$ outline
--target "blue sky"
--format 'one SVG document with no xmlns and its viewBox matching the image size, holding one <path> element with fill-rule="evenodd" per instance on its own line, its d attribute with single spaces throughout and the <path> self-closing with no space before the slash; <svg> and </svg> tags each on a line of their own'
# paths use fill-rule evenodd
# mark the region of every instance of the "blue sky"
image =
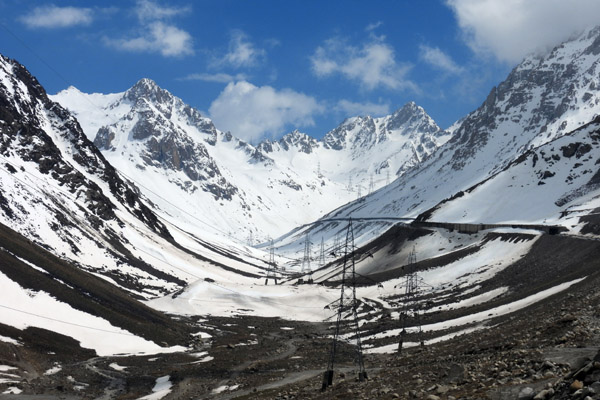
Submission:
<svg viewBox="0 0 600 400">
<path fill-rule="evenodd" d="M 0 0 L 0 53 L 24 64 L 52 94 L 72 85 L 84 92 L 108 93 L 125 91 L 141 78 L 149 78 L 213 119 L 218 129 L 231 131 L 239 137 L 255 142 L 264 137 L 277 138 L 295 128 L 319 138 L 349 116 L 389 114 L 410 100 L 420 104 L 443 129 L 480 105 L 492 87 L 504 79 L 510 70 L 529 52 L 542 52 L 588 26 L 600 23 L 600 2 L 596 0 L 446 0 L 333 1 L 233 0 L 157 2 L 149 0 L 115 1 L 30 1 Z"/>
</svg>

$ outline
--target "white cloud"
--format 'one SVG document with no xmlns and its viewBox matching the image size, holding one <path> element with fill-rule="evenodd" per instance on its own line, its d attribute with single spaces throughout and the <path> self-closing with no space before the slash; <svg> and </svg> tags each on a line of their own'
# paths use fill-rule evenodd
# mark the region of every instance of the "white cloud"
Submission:
<svg viewBox="0 0 600 400">
<path fill-rule="evenodd" d="M 28 28 L 64 28 L 79 25 L 88 25 L 93 21 L 92 9 L 88 8 L 66 7 L 58 7 L 54 5 L 35 7 L 30 13 L 19 18 Z"/>
<path fill-rule="evenodd" d="M 164 7 L 150 0 L 138 0 L 134 11 L 141 25 L 137 36 L 130 38 L 122 38 L 118 39 L 104 38 L 106 44 L 125 51 L 159 53 L 165 57 L 182 56 L 194 54 L 192 36 L 186 31 L 181 29 L 170 23 L 166 23 L 165 20 L 178 15 L 186 13 L 190 11 L 190 7 Z"/>
<path fill-rule="evenodd" d="M 547 50 L 589 26 L 600 24 L 600 1 L 596 0 L 469 0 L 446 0 L 448 5 L 454 12 L 468 45 L 476 52 L 480 54 L 490 53 L 500 60 L 512 63 L 518 62 L 528 54 Z"/>
<path fill-rule="evenodd" d="M 178 8 L 174 7 L 163 7 L 156 3 L 152 1 L 148 0 L 138 0 L 135 9 L 135 13 L 137 14 L 139 21 L 151 21 L 162 20 L 178 15 L 187 13 L 191 11 L 191 7 L 182 7 Z"/>
<path fill-rule="evenodd" d="M 127 51 L 159 53 L 164 56 L 181 56 L 193 54 L 192 39 L 189 33 L 174 26 L 166 24 L 160 21 L 156 21 L 143 28 L 141 36 L 129 39 L 113 39 L 105 38 L 105 43 L 116 48 Z"/>
<path fill-rule="evenodd" d="M 420 45 L 420 53 L 419 55 L 421 59 L 434 67 L 449 73 L 454 74 L 458 74 L 462 73 L 464 69 L 453 61 L 451 57 L 438 48 L 424 45 Z"/>
<path fill-rule="evenodd" d="M 396 61 L 393 48 L 388 45 L 380 38 L 372 37 L 370 42 L 359 47 L 350 45 L 338 38 L 328 39 L 323 46 L 318 47 L 310 59 L 313 73 L 319 77 L 325 77 L 335 74 L 340 74 L 348 79 L 356 81 L 365 89 L 370 90 L 380 87 L 391 89 L 405 89 L 418 90 L 415 84 L 405 77 L 411 68 L 408 64 L 401 64 Z"/>
<path fill-rule="evenodd" d="M 342 112 L 346 116 L 364 116 L 368 115 L 376 117 L 385 115 L 389 113 L 390 108 L 389 104 L 381 104 L 368 102 L 364 103 L 352 102 L 344 99 L 339 101 L 335 107 L 336 110 Z"/>
<path fill-rule="evenodd" d="M 236 30 L 231 33 L 231 38 L 229 43 L 228 52 L 222 57 L 213 61 L 214 66 L 228 65 L 236 68 L 256 66 L 266 55 L 266 50 L 258 48 L 250 41 L 245 33 L 238 30 Z"/>
<path fill-rule="evenodd" d="M 209 82 L 228 83 L 233 81 L 237 81 L 246 80 L 247 76 L 245 74 L 237 73 L 239 74 L 232 75 L 225 73 L 217 73 L 213 74 L 205 73 L 193 73 L 181 79 L 184 80 L 197 80 Z"/>
<path fill-rule="evenodd" d="M 377 22 L 369 24 L 365 29 L 365 31 L 370 32 L 374 30 L 383 25 L 383 22 L 381 21 L 377 21 Z"/>
<path fill-rule="evenodd" d="M 235 83 L 231 82 L 226 87 L 212 103 L 209 109 L 209 115 L 219 129 L 231 132 L 240 138 L 249 141 L 257 140 L 267 136 L 280 135 L 290 123 L 295 127 L 310 126 L 314 125 L 313 115 L 322 112 L 322 106 L 312 97 L 287 89 L 277 90 L 269 86 L 258 87 L 245 81 Z"/>
</svg>

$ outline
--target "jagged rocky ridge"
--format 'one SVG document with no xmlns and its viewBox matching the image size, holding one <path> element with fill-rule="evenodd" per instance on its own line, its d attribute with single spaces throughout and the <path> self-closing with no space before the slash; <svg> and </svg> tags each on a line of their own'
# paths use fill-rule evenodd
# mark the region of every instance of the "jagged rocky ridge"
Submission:
<svg viewBox="0 0 600 400">
<path fill-rule="evenodd" d="M 83 133 L 76 120 L 60 105 L 50 100 L 37 80 L 18 62 L 0 56 L 0 150 L 3 169 L 8 175 L 2 181 L 0 195 L 2 221 L 49 250 L 81 262 L 82 268 L 95 271 L 101 269 L 99 263 L 110 260 L 115 265 L 104 273 L 125 287 L 140 289 L 128 274 L 120 271 L 118 265 L 135 262 L 140 269 L 156 279 L 174 284 L 184 284 L 182 280 L 159 271 L 139 260 L 132 260 L 123 231 L 130 218 L 139 221 L 148 231 L 169 242 L 172 238 L 166 227 L 139 197 L 138 191 L 120 178 L 114 169 Z M 99 266 L 81 261 L 89 258 L 90 247 L 98 258 Z"/>
<path fill-rule="evenodd" d="M 228 267 L 213 259 L 232 253 L 233 249 L 216 249 L 213 245 L 197 240 L 196 250 L 185 248 L 177 242 L 168 228 L 148 206 L 137 188 L 122 178 L 97 148 L 84 134 L 75 118 L 65 108 L 50 100 L 37 80 L 20 63 L 2 56 L 0 60 L 0 172 L 4 176 L 0 182 L 0 222 L 22 234 L 38 245 L 67 260 L 84 270 L 101 275 L 118 286 L 124 288 L 141 297 L 148 297 L 174 290 L 217 267 L 226 275 L 251 274 L 254 267 L 247 261 L 243 262 L 239 272 L 226 272 Z M 177 269 L 165 263 L 157 263 L 156 257 L 148 251 L 155 248 L 170 248 L 171 257 L 182 257 L 189 260 Z M 208 268 L 205 272 L 190 273 L 191 264 L 200 264 Z"/>
<path fill-rule="evenodd" d="M 296 130 L 275 141 L 266 140 L 254 146 L 215 128 L 212 122 L 149 79 L 142 79 L 126 92 L 110 95 L 84 94 L 72 87 L 52 97 L 77 115 L 86 133 L 118 169 L 140 184 L 141 189 L 166 216 L 188 216 L 204 221 L 203 229 L 212 233 L 227 234 L 244 241 L 250 234 L 260 241 L 317 218 L 328 211 L 387 183 L 410 167 L 418 164 L 448 139 L 449 135 L 435 124 L 422 108 L 411 102 L 389 116 L 380 118 L 356 117 L 348 119 L 319 141 Z"/>
<path fill-rule="evenodd" d="M 598 190 L 590 180 L 597 171 L 596 161 L 600 156 L 596 147 L 597 140 L 594 135 L 575 131 L 593 121 L 600 112 L 600 27 L 586 30 L 582 35 L 558 46 L 544 56 L 530 56 L 515 68 L 503 82 L 493 89 L 480 107 L 463 119 L 448 142 L 422 163 L 409 170 L 393 183 L 377 192 L 334 211 L 325 217 L 372 217 L 381 216 L 423 218 L 456 222 L 483 223 L 509 223 L 516 221 L 531 223 L 558 223 L 577 230 L 583 227 L 578 224 L 578 213 L 570 212 L 575 209 L 594 209 Z M 561 148 L 589 149 L 589 153 L 581 160 L 563 155 Z M 297 248 L 305 230 L 299 230 L 290 234 L 281 242 Z M 517 163 L 535 154 L 529 152 L 545 152 L 537 155 L 538 163 Z M 376 227 L 376 231 L 363 237 L 367 241 L 390 224 Z M 552 164 L 545 165 L 547 157 L 561 157 Z M 429 210 L 441 202 L 435 212 Z M 525 171 L 519 165 L 529 165 Z M 325 236 L 334 237 L 333 231 Z M 363 227 L 365 233 L 372 228 Z"/>
</svg>

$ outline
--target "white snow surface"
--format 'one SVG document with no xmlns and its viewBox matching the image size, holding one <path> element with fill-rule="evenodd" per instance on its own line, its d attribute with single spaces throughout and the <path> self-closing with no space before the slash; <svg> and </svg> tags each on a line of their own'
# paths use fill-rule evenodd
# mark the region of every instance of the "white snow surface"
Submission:
<svg viewBox="0 0 600 400">
<path fill-rule="evenodd" d="M 421 326 L 423 332 L 443 330 L 459 326 L 482 322 L 492 318 L 511 313 L 526 307 L 567 289 L 571 286 L 580 282 L 586 278 L 579 278 L 553 287 L 516 301 L 486 310 L 454 319 Z M 402 329 L 394 329 L 373 335 L 361 337 L 361 340 L 366 341 L 377 338 L 390 337 L 394 337 L 399 335 Z M 395 348 L 387 346 L 376 350 L 371 348 L 370 352 L 393 352 L 398 349 L 396 343 Z M 483 325 L 479 325 L 469 330 L 470 332 L 486 327 Z M 467 332 L 463 330 L 449 335 L 448 338 Z"/>
<path fill-rule="evenodd" d="M 159 400 L 168 395 L 171 391 L 172 384 L 170 380 L 170 376 L 168 375 L 161 377 L 157 378 L 155 385 L 152 389 L 153 393 L 143 397 L 139 398 L 139 400 Z"/>
<path fill-rule="evenodd" d="M 433 221 L 461 223 L 556 224 L 571 228 L 578 220 L 564 216 L 563 211 L 584 204 L 600 194 L 597 184 L 587 185 L 596 170 L 594 163 L 600 156 L 597 140 L 586 136 L 586 128 L 569 136 L 565 135 L 593 120 L 600 112 L 600 59 L 597 45 L 600 27 L 585 31 L 580 37 L 565 43 L 543 57 L 531 56 L 513 70 L 508 79 L 495 87 L 482 105 L 452 127 L 452 138 L 421 163 L 409 170 L 392 183 L 361 199 L 333 211 L 312 227 L 283 236 L 275 245 L 289 250 L 289 254 L 301 252 L 305 234 L 318 238 L 324 237 L 327 248 L 332 247 L 335 235 L 340 233 L 340 227 L 325 221 L 337 218 L 353 218 L 361 229 L 361 238 L 377 236 L 384 230 L 379 223 L 360 221 L 360 218 L 397 217 L 415 218 L 437 205 L 441 205 L 429 218 Z M 580 140 L 584 144 L 592 144 L 592 150 L 584 155 L 564 156 L 562 147 Z M 366 240 L 357 240 L 358 244 L 364 244 Z M 442 202 L 454 196 L 451 201 Z"/>
<path fill-rule="evenodd" d="M 319 141 L 295 130 L 276 142 L 267 141 L 253 146 L 215 128 L 211 121 L 147 79 L 143 79 L 126 92 L 107 95 L 82 93 L 73 86 L 50 97 L 74 113 L 90 141 L 96 139 L 99 129 L 107 129 L 114 137 L 108 147 L 101 147 L 103 154 L 119 171 L 132 179 L 155 205 L 163 217 L 194 233 L 210 233 L 233 238 L 240 242 L 247 242 L 251 231 L 255 244 L 278 236 L 293 228 L 316 219 L 333 209 L 383 186 L 410 167 L 419 163 L 436 148 L 448 140 L 449 135 L 438 127 L 422 108 L 411 102 L 390 116 L 380 118 L 362 117 L 350 118 Z M 205 167 L 203 180 L 194 180 L 181 168 L 173 168 L 148 159 L 148 145 L 166 139 L 193 149 L 195 162 Z M 135 127 L 148 120 L 156 131 L 150 137 L 140 138 Z M 232 187 L 237 190 L 230 199 L 211 192 L 216 187 L 225 190 Z M 141 91 L 145 93 L 145 98 L 134 97 Z"/>
<path fill-rule="evenodd" d="M 167 296 L 147 301 L 147 305 L 166 312 L 195 315 L 221 315 L 225 316 L 246 315 L 253 315 L 269 317 L 279 317 L 291 320 L 321 321 L 329 317 L 331 313 L 323 307 L 335 300 L 339 295 L 339 289 L 328 289 L 319 285 L 305 285 L 301 286 L 283 285 L 264 285 L 262 281 L 252 284 L 221 283 L 217 284 L 204 281 L 198 281 L 188 286 L 178 297 Z"/>
<path fill-rule="evenodd" d="M 164 348 L 152 342 L 132 334 L 127 331 L 112 325 L 106 320 L 75 309 L 69 305 L 59 301 L 42 291 L 38 292 L 24 289 L 5 275 L 0 273 L 0 283 L 3 290 L 0 293 L 0 305 L 4 306 L 2 310 L 2 323 L 22 330 L 30 326 L 38 327 L 69 336 L 79 341 L 82 347 L 95 350 L 98 355 L 105 356 L 125 353 L 130 354 L 148 354 L 183 351 L 186 349 L 180 346 Z M 9 304 L 15 307 L 5 306 Z"/>
</svg>

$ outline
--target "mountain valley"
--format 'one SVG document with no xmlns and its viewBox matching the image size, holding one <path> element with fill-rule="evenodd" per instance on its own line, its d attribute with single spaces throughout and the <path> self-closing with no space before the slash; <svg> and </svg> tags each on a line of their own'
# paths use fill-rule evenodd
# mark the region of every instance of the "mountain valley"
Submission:
<svg viewBox="0 0 600 400">
<path fill-rule="evenodd" d="M 72 87 L 51 96 L 19 62 L 0 55 L 0 347 L 0 398 L 37 399 L 188 399 L 420 398 L 425 399 L 600 399 L 600 272 L 600 28 L 592 28 L 546 53 L 527 57 L 489 95 L 482 105 L 445 131 L 413 101 L 386 117 L 350 117 L 318 140 L 296 130 L 278 139 L 251 144 L 218 129 L 211 120 L 146 77 L 121 94 L 86 94 Z"/>
</svg>

